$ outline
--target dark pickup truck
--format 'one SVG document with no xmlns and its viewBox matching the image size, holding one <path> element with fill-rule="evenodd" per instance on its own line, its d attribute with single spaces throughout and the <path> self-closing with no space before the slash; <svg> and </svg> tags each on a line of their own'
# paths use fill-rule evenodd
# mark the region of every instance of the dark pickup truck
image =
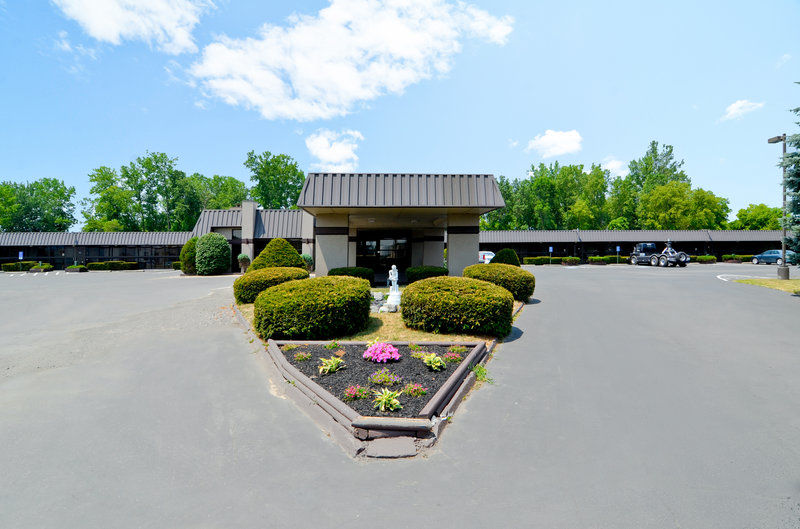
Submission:
<svg viewBox="0 0 800 529">
<path fill-rule="evenodd" d="M 658 252 L 655 243 L 637 243 L 633 251 L 630 256 L 630 263 L 635 265 L 638 264 L 645 264 L 664 267 L 673 266 L 685 267 L 691 258 L 683 252 L 678 252 L 672 248 L 671 244 L 667 242 L 667 245 L 662 252 Z"/>
</svg>

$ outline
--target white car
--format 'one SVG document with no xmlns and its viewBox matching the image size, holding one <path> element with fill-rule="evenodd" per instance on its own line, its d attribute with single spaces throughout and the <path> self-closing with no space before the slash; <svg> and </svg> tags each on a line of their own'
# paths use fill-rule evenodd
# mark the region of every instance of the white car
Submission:
<svg viewBox="0 0 800 529">
<path fill-rule="evenodd" d="M 490 251 L 479 251 L 479 255 L 478 262 L 480 263 L 487 264 L 495 257 L 495 253 Z"/>
</svg>

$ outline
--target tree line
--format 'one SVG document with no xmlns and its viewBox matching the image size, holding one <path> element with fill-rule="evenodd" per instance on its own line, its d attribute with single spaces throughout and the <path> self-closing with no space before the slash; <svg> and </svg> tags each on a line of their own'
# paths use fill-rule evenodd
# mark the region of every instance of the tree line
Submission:
<svg viewBox="0 0 800 529">
<path fill-rule="evenodd" d="M 498 177 L 498 185 L 506 204 L 506 208 L 485 214 L 481 221 L 482 228 L 489 230 L 553 230 L 576 229 L 592 230 L 665 229 L 779 229 L 781 215 L 780 208 L 771 208 L 763 204 L 752 204 L 738 212 L 737 219 L 731 222 L 727 220 L 730 210 L 727 199 L 701 188 L 693 188 L 689 177 L 683 169 L 684 162 L 676 160 L 672 145 L 661 146 L 653 140 L 643 157 L 630 161 L 627 176 L 615 178 L 599 164 L 592 164 L 588 169 L 583 165 L 542 164 L 531 166 L 527 179 L 511 180 L 503 176 Z"/>
<path fill-rule="evenodd" d="M 267 151 L 260 154 L 250 150 L 243 165 L 250 171 L 251 187 L 235 177 L 216 175 L 209 177 L 196 172 L 188 175 L 177 167 L 177 159 L 164 153 L 148 153 L 117 169 L 102 165 L 87 175 L 91 186 L 89 196 L 78 203 L 84 222 L 83 231 L 188 231 L 192 229 L 203 209 L 225 209 L 240 205 L 245 199 L 253 199 L 266 208 L 294 208 L 305 177 L 294 159 L 284 154 L 274 155 Z M 56 179 L 44 178 L 28 183 L 0 182 L 0 231 L 65 231 L 76 222 L 75 189 Z"/>
<path fill-rule="evenodd" d="M 64 231 L 77 222 L 75 215 L 78 205 L 84 222 L 83 231 L 190 231 L 203 209 L 224 209 L 239 205 L 243 200 L 252 199 L 265 208 L 294 208 L 305 177 L 292 156 L 266 151 L 260 154 L 249 151 L 243 164 L 250 172 L 251 186 L 232 176 L 188 174 L 178 168 L 176 158 L 158 152 L 148 153 L 117 169 L 102 165 L 89 173 L 90 195 L 76 204 L 74 188 L 57 179 L 45 178 L 28 183 L 0 182 L 0 231 Z M 480 226 L 485 230 L 638 229 L 780 229 L 781 210 L 761 204 L 752 204 L 738 212 L 736 221 L 728 222 L 728 200 L 702 188 L 693 188 L 681 161 L 677 161 L 670 145 L 660 146 L 654 140 L 643 157 L 630 161 L 627 176 L 615 178 L 599 164 L 585 165 L 538 164 L 531 167 L 528 178 L 516 180 L 499 175 L 497 182 L 507 207 L 483 215 Z"/>
</svg>

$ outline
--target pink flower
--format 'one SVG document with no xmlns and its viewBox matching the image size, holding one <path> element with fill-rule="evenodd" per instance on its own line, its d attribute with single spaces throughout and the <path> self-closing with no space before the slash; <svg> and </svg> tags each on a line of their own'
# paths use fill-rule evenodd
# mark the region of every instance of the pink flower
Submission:
<svg viewBox="0 0 800 529">
<path fill-rule="evenodd" d="M 399 360 L 401 356 L 396 348 L 390 344 L 379 342 L 370 345 L 363 354 L 363 358 L 375 362 L 381 362 L 385 363 L 391 360 Z"/>
</svg>

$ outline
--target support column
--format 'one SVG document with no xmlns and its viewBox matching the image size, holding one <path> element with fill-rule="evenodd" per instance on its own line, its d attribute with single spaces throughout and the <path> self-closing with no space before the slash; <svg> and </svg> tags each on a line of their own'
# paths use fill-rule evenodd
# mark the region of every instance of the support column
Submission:
<svg viewBox="0 0 800 529">
<path fill-rule="evenodd" d="M 448 219 L 447 233 L 448 263 L 449 276 L 461 276 L 465 267 L 478 263 L 479 241 L 479 215 L 450 215 Z"/>
<path fill-rule="evenodd" d="M 241 239 L 242 237 L 241 252 L 249 256 L 251 262 L 255 259 L 254 250 L 254 239 L 257 210 L 255 201 L 245 200 L 241 206 L 241 226 L 242 230 Z"/>
<path fill-rule="evenodd" d="M 357 240 L 357 229 L 349 226 L 348 237 L 348 243 L 347 266 L 351 267 L 356 266 Z"/>
<path fill-rule="evenodd" d="M 430 266 L 443 266 L 444 262 L 444 229 L 431 229 L 424 231 L 423 254 L 423 265 Z"/>
<path fill-rule="evenodd" d="M 316 217 L 316 225 L 314 229 L 315 249 L 315 269 L 317 277 L 327 275 L 329 269 L 348 266 L 348 256 L 349 252 L 348 237 L 349 233 L 348 222 L 348 214 L 321 214 Z"/>
<path fill-rule="evenodd" d="M 314 244 L 314 232 L 315 218 L 309 213 L 303 211 L 301 219 L 301 253 L 311 255 L 316 263 Z"/>
</svg>

